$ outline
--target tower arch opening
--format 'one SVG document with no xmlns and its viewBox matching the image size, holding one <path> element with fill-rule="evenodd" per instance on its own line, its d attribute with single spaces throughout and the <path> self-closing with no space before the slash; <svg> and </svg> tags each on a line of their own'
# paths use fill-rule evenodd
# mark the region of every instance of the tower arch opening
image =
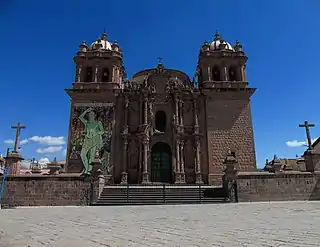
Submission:
<svg viewBox="0 0 320 247">
<path fill-rule="evenodd" d="M 93 80 L 93 68 L 91 67 L 86 67 L 85 72 L 84 78 L 84 82 L 92 82 Z"/>
<path fill-rule="evenodd" d="M 214 82 L 215 81 L 220 81 L 221 79 L 220 74 L 220 70 L 218 66 L 214 66 L 212 70 L 212 74 Z"/>
<path fill-rule="evenodd" d="M 109 78 L 110 80 L 109 75 L 110 75 L 109 70 L 108 68 L 104 68 L 102 71 L 101 80 L 103 82 L 109 82 L 110 81 Z"/>
</svg>

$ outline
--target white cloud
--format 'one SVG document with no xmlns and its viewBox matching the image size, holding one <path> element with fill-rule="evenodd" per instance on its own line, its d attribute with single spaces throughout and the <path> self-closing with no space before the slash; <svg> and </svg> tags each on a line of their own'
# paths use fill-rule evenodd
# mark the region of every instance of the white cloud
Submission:
<svg viewBox="0 0 320 247">
<path fill-rule="evenodd" d="M 7 144 L 13 144 L 14 142 L 14 140 L 8 139 L 9 140 L 4 140 L 4 143 Z"/>
<path fill-rule="evenodd" d="M 8 139 L 3 141 L 5 142 L 3 143 L 8 144 L 14 144 L 15 141 L 11 139 Z M 21 140 L 19 144 L 22 145 L 23 145 L 29 142 L 29 140 L 28 139 L 25 139 Z"/>
<path fill-rule="evenodd" d="M 28 139 L 24 139 L 20 141 L 20 145 L 23 145 L 28 143 L 30 141 Z"/>
<path fill-rule="evenodd" d="M 40 158 L 38 162 L 40 165 L 47 165 L 45 164 L 50 163 L 49 159 L 47 158 Z"/>
<path fill-rule="evenodd" d="M 307 141 L 302 141 L 295 140 L 291 141 L 287 141 L 286 144 L 288 147 L 300 147 L 309 145 L 307 143 Z M 312 139 L 312 143 L 316 141 L 318 139 L 316 138 L 314 139 Z"/>
<path fill-rule="evenodd" d="M 42 144 L 55 146 L 64 145 L 66 143 L 65 138 L 66 137 L 60 136 L 61 137 L 44 136 L 32 136 L 34 137 L 30 137 L 29 140 L 35 142 Z"/>
<path fill-rule="evenodd" d="M 67 151 L 66 147 L 62 152 L 63 155 L 66 156 Z"/>
<path fill-rule="evenodd" d="M 36 152 L 41 154 L 54 153 L 61 151 L 63 147 L 61 146 L 51 146 L 44 148 L 40 148 L 36 149 Z"/>
</svg>

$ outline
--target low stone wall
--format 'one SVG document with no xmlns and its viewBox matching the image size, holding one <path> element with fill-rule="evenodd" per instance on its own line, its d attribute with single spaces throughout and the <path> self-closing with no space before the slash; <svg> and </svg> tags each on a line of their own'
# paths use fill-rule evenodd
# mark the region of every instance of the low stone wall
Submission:
<svg viewBox="0 0 320 247">
<path fill-rule="evenodd" d="M 54 206 L 87 205 L 90 201 L 90 196 L 92 199 L 92 191 L 96 190 L 91 186 L 89 181 L 78 175 L 80 174 L 61 174 L 59 175 L 8 175 L 6 178 L 3 194 L 2 204 L 8 205 L 12 207 L 17 206 Z"/>
<path fill-rule="evenodd" d="M 320 172 L 311 173 L 309 172 L 301 172 L 288 171 L 284 172 L 275 173 L 263 172 L 239 172 L 237 175 L 237 184 L 238 198 L 239 202 L 266 201 L 279 201 L 302 200 L 320 200 Z"/>
</svg>

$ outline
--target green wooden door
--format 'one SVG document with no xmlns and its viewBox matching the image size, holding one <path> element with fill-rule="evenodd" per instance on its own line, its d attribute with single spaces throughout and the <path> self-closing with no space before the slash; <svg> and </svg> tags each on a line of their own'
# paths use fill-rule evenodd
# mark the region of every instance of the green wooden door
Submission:
<svg viewBox="0 0 320 247">
<path fill-rule="evenodd" d="M 171 152 L 170 148 L 167 144 L 163 143 L 158 143 L 153 146 L 151 156 L 151 181 L 153 182 L 157 182 L 170 183 L 172 182 L 171 177 L 172 177 Z"/>
</svg>

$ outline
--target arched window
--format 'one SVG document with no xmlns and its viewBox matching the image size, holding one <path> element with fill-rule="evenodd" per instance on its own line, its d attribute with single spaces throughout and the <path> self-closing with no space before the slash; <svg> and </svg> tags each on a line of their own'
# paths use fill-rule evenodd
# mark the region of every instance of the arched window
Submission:
<svg viewBox="0 0 320 247">
<path fill-rule="evenodd" d="M 161 132 L 165 132 L 166 126 L 166 115 L 164 111 L 157 111 L 155 115 L 155 129 Z"/>
<path fill-rule="evenodd" d="M 93 80 L 93 71 L 92 67 L 87 67 L 85 71 L 84 82 L 92 82 Z"/>
<path fill-rule="evenodd" d="M 237 80 L 236 71 L 234 67 L 230 67 L 229 72 L 229 81 L 236 81 Z"/>
<path fill-rule="evenodd" d="M 219 67 L 215 66 L 212 71 L 213 79 L 213 81 L 221 81 L 220 72 L 220 71 Z"/>
<path fill-rule="evenodd" d="M 109 82 L 109 72 L 108 68 L 104 68 L 102 71 L 102 76 L 101 81 L 104 82 Z"/>
</svg>

